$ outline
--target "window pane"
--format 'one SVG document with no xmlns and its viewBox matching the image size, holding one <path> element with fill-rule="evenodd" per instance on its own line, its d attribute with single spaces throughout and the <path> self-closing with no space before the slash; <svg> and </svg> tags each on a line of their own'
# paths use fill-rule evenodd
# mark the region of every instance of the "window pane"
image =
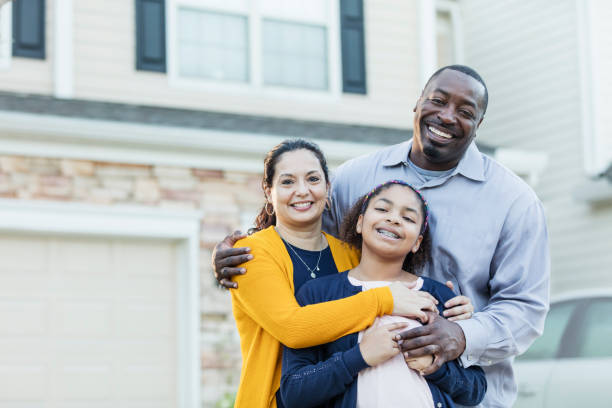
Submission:
<svg viewBox="0 0 612 408">
<path fill-rule="evenodd" d="M 186 77 L 195 77 L 246 82 L 248 78 L 248 52 L 247 17 L 198 10 L 186 8 L 179 8 L 178 17 L 179 26 L 178 41 L 179 75 Z"/>
<path fill-rule="evenodd" d="M 268 85 L 279 85 L 315 89 L 328 89 L 328 76 L 326 27 L 269 20 L 263 20 L 263 61 L 264 83 Z"/>
<path fill-rule="evenodd" d="M 555 357 L 558 351 L 563 333 L 576 306 L 577 302 L 567 302 L 553 305 L 552 305 L 545 322 L 544 332 L 542 336 L 536 340 L 528 350 L 516 359 L 520 360 L 528 360 L 551 359 Z"/>
<path fill-rule="evenodd" d="M 450 13 L 447 11 L 442 11 L 438 10 L 436 14 L 436 28 L 437 54 L 438 52 L 437 59 L 438 67 L 441 67 L 453 64 L 455 60 L 454 40 L 452 19 Z"/>
<path fill-rule="evenodd" d="M 584 331 L 582 334 L 583 340 L 581 346 L 578 350 L 578 357 L 612 357 L 612 299 L 608 300 L 598 300 L 589 307 L 584 318 Z"/>
</svg>

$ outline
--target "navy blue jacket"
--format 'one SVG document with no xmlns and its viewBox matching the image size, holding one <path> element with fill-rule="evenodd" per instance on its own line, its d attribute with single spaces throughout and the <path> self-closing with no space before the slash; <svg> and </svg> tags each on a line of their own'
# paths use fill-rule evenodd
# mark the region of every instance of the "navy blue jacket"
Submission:
<svg viewBox="0 0 612 408">
<path fill-rule="evenodd" d="M 323 345 L 300 349 L 284 348 L 280 394 L 284 406 L 294 408 L 332 407 L 339 408 L 355 408 L 357 401 L 357 378 L 359 371 L 368 367 L 361 354 L 358 343 L 358 333 L 353 333 Z M 445 363 L 437 372 L 425 377 L 432 393 L 435 407 L 455 407 L 454 403 L 471 406 L 478 405 L 484 397 L 487 386 L 484 370 L 474 365 L 464 370 L 456 360 Z M 340 299 L 362 292 L 361 286 L 353 286 L 348 279 L 348 271 L 310 281 L 303 285 L 296 297 L 301 306 Z M 442 314 L 444 303 L 456 295 L 442 283 L 423 277 L 424 282 L 421 290 L 429 292 L 439 301 L 438 309 Z"/>
</svg>

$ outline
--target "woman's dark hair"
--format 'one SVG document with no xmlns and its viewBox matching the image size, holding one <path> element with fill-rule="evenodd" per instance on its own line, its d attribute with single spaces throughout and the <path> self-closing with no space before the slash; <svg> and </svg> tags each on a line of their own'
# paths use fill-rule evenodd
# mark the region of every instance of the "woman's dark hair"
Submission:
<svg viewBox="0 0 612 408">
<path fill-rule="evenodd" d="M 264 161 L 264 170 L 262 182 L 262 189 L 271 188 L 275 173 L 275 167 L 283 154 L 289 152 L 304 149 L 313 153 L 318 160 L 323 171 L 326 183 L 329 183 L 329 173 L 325 157 L 318 145 L 313 142 L 308 141 L 304 139 L 288 139 L 283 141 L 270 150 L 267 154 Z M 268 204 L 267 200 L 256 219 L 254 230 L 248 231 L 251 232 L 264 229 L 272 225 L 276 225 L 276 214 L 269 215 L 270 211 L 266 211 Z"/>
<path fill-rule="evenodd" d="M 364 214 L 371 200 L 385 190 L 394 185 L 398 184 L 410 189 L 416 194 L 419 199 L 423 216 L 423 223 L 427 222 L 425 218 L 428 210 L 426 203 L 420 193 L 408 184 L 402 183 L 388 182 L 382 184 L 369 193 L 358 199 L 344 218 L 340 230 L 340 239 L 358 249 L 361 249 L 363 242 L 362 236 L 356 229 L 358 219 L 361 214 Z M 403 269 L 408 272 L 419 275 L 430 257 L 431 249 L 431 240 L 429 228 L 425 228 L 421 233 L 423 237 L 417 253 L 409 252 L 403 263 Z"/>
</svg>

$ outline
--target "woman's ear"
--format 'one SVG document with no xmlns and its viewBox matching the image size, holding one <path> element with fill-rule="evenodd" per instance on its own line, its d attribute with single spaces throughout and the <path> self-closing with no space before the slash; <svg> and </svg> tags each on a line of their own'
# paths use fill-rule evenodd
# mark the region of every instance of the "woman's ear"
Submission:
<svg viewBox="0 0 612 408">
<path fill-rule="evenodd" d="M 266 199 L 267 202 L 272 204 L 271 195 L 271 191 L 270 187 L 263 187 L 264 192 Z"/>
<path fill-rule="evenodd" d="M 359 234 L 363 233 L 362 232 L 363 216 L 364 215 L 360 214 L 357 221 L 356 226 L 356 232 Z"/>
<path fill-rule="evenodd" d="M 416 241 L 415 244 L 411 250 L 411 252 L 416 253 L 420 247 L 420 245 L 423 239 L 423 235 L 419 235 L 419 236 Z"/>
</svg>

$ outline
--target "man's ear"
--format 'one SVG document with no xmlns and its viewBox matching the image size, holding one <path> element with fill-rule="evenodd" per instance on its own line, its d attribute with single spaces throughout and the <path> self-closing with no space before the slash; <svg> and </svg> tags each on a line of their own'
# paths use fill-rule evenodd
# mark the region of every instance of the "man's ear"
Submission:
<svg viewBox="0 0 612 408">
<path fill-rule="evenodd" d="M 423 235 L 419 235 L 419 236 L 416 241 L 412 249 L 411 248 L 411 252 L 416 253 L 420 247 L 420 245 L 423 239 Z"/>
<path fill-rule="evenodd" d="M 477 125 L 477 129 L 478 129 L 484 118 L 484 116 L 483 114 L 479 121 Z"/>
<path fill-rule="evenodd" d="M 356 226 L 356 232 L 359 234 L 363 233 L 362 232 L 363 216 L 364 215 L 360 214 L 357 221 Z"/>
</svg>

